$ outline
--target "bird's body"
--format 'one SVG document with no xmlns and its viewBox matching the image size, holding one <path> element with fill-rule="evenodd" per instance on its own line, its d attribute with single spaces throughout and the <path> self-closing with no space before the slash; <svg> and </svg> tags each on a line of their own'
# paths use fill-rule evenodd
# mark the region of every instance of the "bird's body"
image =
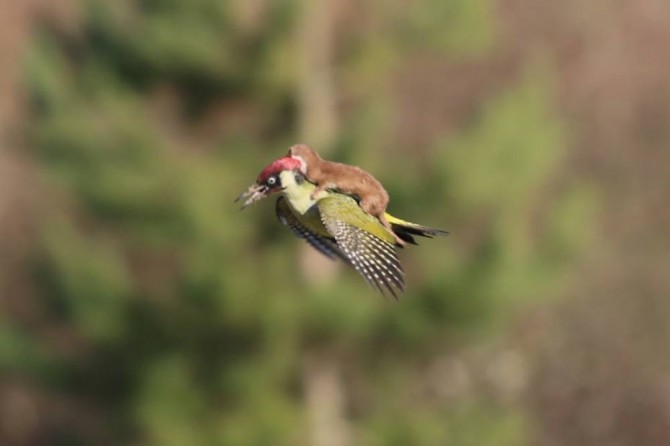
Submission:
<svg viewBox="0 0 670 446">
<path fill-rule="evenodd" d="M 292 212 L 305 217 L 304 222 L 308 224 L 313 231 L 322 235 L 330 235 L 324 226 L 320 215 L 324 212 L 350 220 L 359 227 L 373 234 L 377 237 L 389 243 L 393 243 L 393 237 L 390 236 L 373 216 L 358 211 L 356 201 L 350 196 L 325 190 L 317 190 L 317 186 L 299 174 L 292 171 L 282 171 L 279 176 L 283 189 L 282 193 L 287 199 Z"/>
<path fill-rule="evenodd" d="M 404 290 L 404 273 L 395 248 L 397 236 L 406 242 L 416 244 L 413 235 L 429 237 L 447 234 L 445 232 L 412 223 L 384 214 L 393 231 L 393 236 L 377 217 L 370 215 L 361 208 L 358 201 L 349 195 L 329 190 L 320 190 L 302 174 L 294 160 L 287 157 L 275 161 L 263 171 L 254 185 L 239 198 L 250 196 L 245 206 L 274 192 L 279 192 L 283 195 L 278 198 L 276 208 L 277 218 L 297 235 L 328 257 L 340 259 L 354 268 L 371 284 L 383 293 L 387 289 L 395 297 Z"/>
<path fill-rule="evenodd" d="M 296 234 L 307 241 L 316 249 L 330 258 L 339 258 L 354 267 L 370 284 L 375 286 L 383 293 L 386 288 L 396 297 L 396 290 L 404 291 L 404 274 L 394 247 L 394 237 L 390 235 L 377 219 L 362 211 L 358 204 L 352 197 L 339 193 L 320 191 L 313 195 L 316 188 L 314 184 L 307 181 L 301 173 L 292 171 L 285 171 L 280 174 L 283 196 L 278 199 L 276 209 L 279 220 Z"/>
</svg>

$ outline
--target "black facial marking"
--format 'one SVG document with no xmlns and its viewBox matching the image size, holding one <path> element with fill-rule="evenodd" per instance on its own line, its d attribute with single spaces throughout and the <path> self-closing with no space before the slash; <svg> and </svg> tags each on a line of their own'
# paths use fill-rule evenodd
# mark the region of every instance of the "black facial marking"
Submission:
<svg viewBox="0 0 670 446">
<path fill-rule="evenodd" d="M 279 180 L 278 176 L 274 175 L 272 176 L 270 176 L 265 182 L 266 186 L 270 187 L 271 188 L 277 186 L 279 182 Z"/>
</svg>

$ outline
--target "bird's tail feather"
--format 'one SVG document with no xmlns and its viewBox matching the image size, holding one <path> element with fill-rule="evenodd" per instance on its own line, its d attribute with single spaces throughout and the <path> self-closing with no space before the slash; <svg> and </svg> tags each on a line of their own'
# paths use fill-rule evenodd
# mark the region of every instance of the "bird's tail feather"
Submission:
<svg viewBox="0 0 670 446">
<path fill-rule="evenodd" d="M 449 232 L 421 225 L 403 220 L 386 213 L 385 215 L 389 223 L 390 223 L 395 234 L 404 241 L 413 244 L 417 244 L 413 236 L 420 236 L 430 238 L 437 236 L 445 236 Z"/>
</svg>

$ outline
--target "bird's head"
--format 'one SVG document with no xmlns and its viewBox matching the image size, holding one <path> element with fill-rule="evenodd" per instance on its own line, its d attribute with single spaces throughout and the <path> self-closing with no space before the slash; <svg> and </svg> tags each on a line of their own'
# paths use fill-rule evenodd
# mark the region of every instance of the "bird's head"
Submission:
<svg viewBox="0 0 670 446">
<path fill-rule="evenodd" d="M 281 181 L 281 172 L 288 171 L 300 170 L 301 162 L 293 157 L 287 156 L 276 160 L 263 169 L 257 178 L 256 182 L 252 185 L 235 200 L 235 203 L 241 199 L 246 199 L 242 206 L 242 209 L 249 205 L 266 197 L 276 192 L 281 192 L 284 188 Z"/>
</svg>

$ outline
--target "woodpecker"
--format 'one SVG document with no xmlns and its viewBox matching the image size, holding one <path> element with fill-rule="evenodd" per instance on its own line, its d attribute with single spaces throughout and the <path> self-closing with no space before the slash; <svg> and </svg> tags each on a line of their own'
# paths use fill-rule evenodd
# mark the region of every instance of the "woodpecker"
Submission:
<svg viewBox="0 0 670 446">
<path fill-rule="evenodd" d="M 389 222 L 394 235 L 389 233 L 379 219 L 365 212 L 353 196 L 330 190 L 320 190 L 301 172 L 301 160 L 289 156 L 276 160 L 262 170 L 255 183 L 235 200 L 246 199 L 241 209 L 274 193 L 282 193 L 276 203 L 276 214 L 280 222 L 290 228 L 295 235 L 306 240 L 314 248 L 331 259 L 339 259 L 354 268 L 371 286 L 375 287 L 384 295 L 387 289 L 396 300 L 399 292 L 404 292 L 404 272 L 397 255 L 395 238 L 399 236 L 405 243 L 417 244 L 413 236 L 433 237 L 447 234 L 447 232 L 408 222 L 385 213 L 385 217 Z"/>
<path fill-rule="evenodd" d="M 299 161 L 301 173 L 317 186 L 313 194 L 316 195 L 322 191 L 329 189 L 337 190 L 346 194 L 356 196 L 363 211 L 377 218 L 392 236 L 394 236 L 395 242 L 398 246 L 404 246 L 406 242 L 396 235 L 385 216 L 385 212 L 389 202 L 389 195 L 380 182 L 369 173 L 358 167 L 335 162 L 327 161 L 321 158 L 315 150 L 304 144 L 298 144 L 290 147 L 287 155 Z"/>
</svg>

